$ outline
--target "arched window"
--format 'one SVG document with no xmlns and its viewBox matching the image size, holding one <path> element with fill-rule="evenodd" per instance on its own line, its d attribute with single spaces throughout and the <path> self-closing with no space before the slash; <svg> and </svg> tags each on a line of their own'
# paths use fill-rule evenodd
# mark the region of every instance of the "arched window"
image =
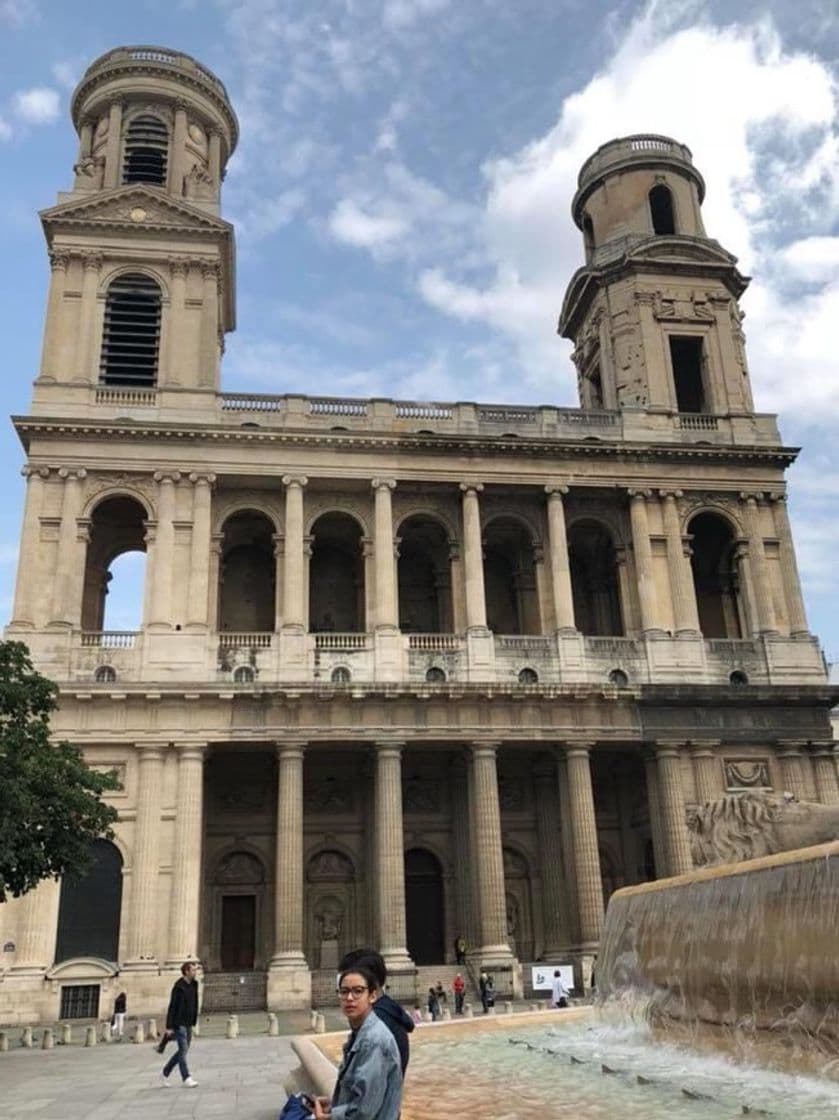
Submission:
<svg viewBox="0 0 839 1120">
<path fill-rule="evenodd" d="M 583 635 L 607 637 L 621 636 L 623 632 L 621 605 L 616 554 L 611 534 L 603 525 L 593 521 L 580 521 L 571 526 L 568 535 L 568 542 L 574 612 L 577 627 Z"/>
<path fill-rule="evenodd" d="M 593 222 L 590 216 L 586 213 L 583 218 L 583 223 L 584 245 L 587 260 L 590 259 L 595 247 L 595 239 Z"/>
<path fill-rule="evenodd" d="M 630 682 L 627 674 L 624 670 L 617 668 L 610 671 L 608 675 L 608 679 L 610 684 L 617 688 L 626 688 Z"/>
<path fill-rule="evenodd" d="M 130 123 L 126 133 L 123 166 L 123 184 L 141 183 L 166 186 L 168 147 L 169 139 L 167 125 L 157 117 L 149 115 L 135 117 Z"/>
<path fill-rule="evenodd" d="M 534 543 L 529 533 L 517 519 L 502 517 L 488 523 L 485 532 L 484 567 L 485 592 L 488 627 L 495 633 L 505 635 L 540 634 L 540 619 L 534 556 Z"/>
<path fill-rule="evenodd" d="M 312 551 L 309 573 L 309 607 L 310 627 L 311 632 L 334 633 L 363 632 L 365 627 L 365 590 L 361 527 L 355 519 L 344 513 L 332 512 L 320 516 L 312 527 Z"/>
<path fill-rule="evenodd" d="M 672 194 L 668 187 L 662 184 L 658 184 L 650 190 L 648 198 L 653 231 L 657 234 L 676 234 Z"/>
<path fill-rule="evenodd" d="M 118 960 L 118 951 L 122 889 L 122 859 L 118 849 L 110 841 L 99 839 L 92 842 L 90 867 L 83 877 L 67 875 L 62 879 L 59 908 L 56 960 L 61 961 L 76 957 L 96 957 L 111 961 Z"/>
<path fill-rule="evenodd" d="M 111 283 L 107 295 L 100 366 L 100 383 L 107 386 L 154 387 L 157 378 L 161 319 L 161 292 L 155 281 L 145 275 L 133 274 L 119 277 Z"/>
<path fill-rule="evenodd" d="M 446 682 L 446 675 L 444 670 L 438 667 L 431 666 L 427 671 L 425 678 L 427 683 L 441 684 Z"/>
<path fill-rule="evenodd" d="M 707 639 L 738 639 L 742 637 L 741 610 L 735 541 L 730 527 L 724 519 L 710 512 L 702 512 L 689 522 L 688 531 L 691 536 L 691 563 L 701 634 Z"/>
<path fill-rule="evenodd" d="M 93 511 L 90 520 L 90 534 L 86 557 L 81 620 L 83 631 L 113 630 L 124 631 L 138 630 L 142 624 L 144 598 L 146 511 L 135 498 L 125 495 L 115 495 L 100 502 Z"/>
<path fill-rule="evenodd" d="M 398 567 L 399 623 L 403 633 L 452 632 L 452 616 L 449 556 L 450 549 L 447 533 L 437 521 L 422 515 L 415 515 L 402 523 L 399 530 L 400 541 Z"/>
<path fill-rule="evenodd" d="M 94 678 L 97 683 L 112 683 L 116 681 L 116 671 L 112 666 L 106 665 L 101 665 L 95 671 Z"/>
<path fill-rule="evenodd" d="M 349 669 L 343 666 L 339 666 L 334 668 L 331 674 L 331 682 L 339 684 L 348 684 L 351 680 L 351 674 Z"/>
<path fill-rule="evenodd" d="M 518 674 L 518 683 L 522 685 L 534 685 L 538 683 L 538 675 L 536 671 L 528 667 L 524 667 Z"/>
<path fill-rule="evenodd" d="M 234 682 L 238 684 L 246 684 L 253 683 L 255 679 L 255 672 L 253 668 L 249 666 L 240 666 L 235 669 L 233 677 Z"/>
<path fill-rule="evenodd" d="M 219 630 L 244 633 L 273 632 L 275 625 L 275 591 L 274 526 L 267 516 L 257 511 L 241 510 L 228 517 L 223 526 L 222 553 L 219 581 Z"/>
</svg>

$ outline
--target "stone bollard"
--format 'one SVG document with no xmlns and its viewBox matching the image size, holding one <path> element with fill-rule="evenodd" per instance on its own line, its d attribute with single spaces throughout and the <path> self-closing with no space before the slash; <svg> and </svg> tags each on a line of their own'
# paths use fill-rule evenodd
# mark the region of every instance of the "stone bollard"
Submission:
<svg viewBox="0 0 839 1120">
<path fill-rule="evenodd" d="M 60 1039 L 59 1040 L 61 1045 L 70 1045 L 72 1042 L 72 1026 L 68 1023 L 59 1024 Z"/>
<path fill-rule="evenodd" d="M 318 1013 L 316 1018 L 316 1022 L 315 1031 L 319 1034 L 326 1033 L 325 1017 L 322 1013 Z"/>
<path fill-rule="evenodd" d="M 470 1019 L 474 1018 L 474 1011 L 472 1005 L 469 1003 L 465 1004 L 463 1014 L 465 1018 Z"/>
<path fill-rule="evenodd" d="M 422 1018 L 423 1022 L 432 1022 L 432 1016 L 430 1011 L 427 1008 L 422 1010 Z"/>
<path fill-rule="evenodd" d="M 21 1036 L 21 1046 L 25 1048 L 32 1048 L 33 1042 L 33 1033 L 31 1027 L 24 1027 Z"/>
<path fill-rule="evenodd" d="M 193 1037 L 199 1037 L 201 1032 L 200 1029 L 200 1023 L 198 1020 L 192 1029 L 192 1033 Z"/>
<path fill-rule="evenodd" d="M 452 1016 L 450 1011 L 447 1007 L 442 1010 L 442 1020 L 451 1020 Z"/>
<path fill-rule="evenodd" d="M 84 1043 L 85 1047 L 91 1047 L 97 1045 L 97 1034 L 95 1026 L 88 1026 L 85 1031 L 85 1041 Z"/>
<path fill-rule="evenodd" d="M 132 1042 L 139 1044 L 145 1043 L 145 1031 L 142 1021 L 137 1021 L 132 1038 Z"/>
<path fill-rule="evenodd" d="M 9 1048 L 9 1041 L 8 1036 L 6 1031 L 0 1031 L 0 1052 L 8 1052 Z"/>
<path fill-rule="evenodd" d="M 44 1030 L 41 1042 L 41 1048 L 44 1050 L 53 1049 L 54 1045 L 54 1036 L 52 1028 L 47 1027 Z"/>
<path fill-rule="evenodd" d="M 507 1014 L 513 1014 L 513 1003 L 510 1001 L 504 1001 L 504 1012 Z"/>
<path fill-rule="evenodd" d="M 234 1014 L 230 1014 L 227 1019 L 226 1036 L 229 1039 L 234 1039 L 238 1037 L 239 1033 L 239 1026 L 238 1017 Z"/>
<path fill-rule="evenodd" d="M 101 1024 L 101 1041 L 104 1043 L 110 1043 L 112 1040 L 111 1026 L 109 1021 L 106 1021 Z"/>
<path fill-rule="evenodd" d="M 279 1037 L 279 1025 L 277 1015 L 274 1013 L 268 1013 L 268 1033 L 269 1037 Z"/>
<path fill-rule="evenodd" d="M 315 1009 L 311 1009 L 310 1014 L 310 1029 L 314 1031 L 317 1029 L 317 1025 L 318 1013 Z"/>
<path fill-rule="evenodd" d="M 540 1010 L 542 1006 L 540 1003 L 531 1003 L 529 1009 L 532 1012 L 536 1012 Z"/>
<path fill-rule="evenodd" d="M 496 1015 L 497 1010 L 495 1005 L 493 1005 L 488 1008 L 487 1013 L 487 1014 L 492 1015 Z"/>
<path fill-rule="evenodd" d="M 147 1038 L 150 1040 L 159 1040 L 159 1035 L 157 1027 L 156 1019 L 150 1018 L 147 1025 Z"/>
</svg>

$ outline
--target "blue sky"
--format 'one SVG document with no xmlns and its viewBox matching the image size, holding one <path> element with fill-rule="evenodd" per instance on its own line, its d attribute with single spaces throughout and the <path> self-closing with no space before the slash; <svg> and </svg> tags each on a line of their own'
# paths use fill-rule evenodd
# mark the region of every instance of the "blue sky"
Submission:
<svg viewBox="0 0 839 1120">
<path fill-rule="evenodd" d="M 805 449 L 790 477 L 792 515 L 810 621 L 829 654 L 839 658 L 839 611 L 833 588 L 834 534 L 839 533 L 837 388 L 839 296 L 839 158 L 836 58 L 839 42 L 835 3 L 604 3 L 594 0 L 242 0 L 147 0 L 129 5 L 93 0 L 71 5 L 45 0 L 0 0 L 0 237 L 15 273 L 0 302 L 6 373 L 0 382 L 0 413 L 25 412 L 37 367 L 48 268 L 36 212 L 71 184 L 76 141 L 67 113 L 70 90 L 90 60 L 118 44 L 161 44 L 194 54 L 224 80 L 240 118 L 242 138 L 225 183 L 224 214 L 236 223 L 239 249 L 238 330 L 229 340 L 222 373 L 224 389 L 575 404 L 574 376 L 567 345 L 554 332 L 565 284 L 583 256 L 569 208 L 578 166 L 600 143 L 630 131 L 664 132 L 687 142 L 708 183 L 705 224 L 755 279 L 743 302 L 757 409 L 779 412 L 784 439 Z M 0 617 L 9 617 L 20 517 L 22 452 L 8 423 L 0 429 L 0 477 L 5 478 L 0 517 Z"/>
</svg>

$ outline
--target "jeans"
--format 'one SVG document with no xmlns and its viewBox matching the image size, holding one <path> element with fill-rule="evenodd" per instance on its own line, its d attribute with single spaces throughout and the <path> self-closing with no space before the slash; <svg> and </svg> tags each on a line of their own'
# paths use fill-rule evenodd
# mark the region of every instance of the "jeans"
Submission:
<svg viewBox="0 0 839 1120">
<path fill-rule="evenodd" d="M 463 1014 L 464 1000 L 465 993 L 461 992 L 454 992 L 455 1000 L 455 1014 Z"/>
<path fill-rule="evenodd" d="M 174 1033 L 177 1046 L 177 1051 L 169 1060 L 163 1070 L 163 1076 L 167 1078 L 178 1064 L 182 1078 L 186 1080 L 190 1075 L 186 1059 L 191 1039 L 191 1029 L 184 1026 L 176 1028 Z"/>
</svg>

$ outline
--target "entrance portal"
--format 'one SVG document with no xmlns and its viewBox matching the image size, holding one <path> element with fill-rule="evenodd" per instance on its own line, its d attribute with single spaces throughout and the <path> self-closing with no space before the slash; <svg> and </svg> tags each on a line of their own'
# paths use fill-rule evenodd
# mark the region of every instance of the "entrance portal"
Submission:
<svg viewBox="0 0 839 1120">
<path fill-rule="evenodd" d="M 410 849 L 405 854 L 405 882 L 407 949 L 414 963 L 418 965 L 438 964 L 445 961 L 445 931 L 443 877 L 439 861 L 432 853 L 424 849 Z"/>
<path fill-rule="evenodd" d="M 254 966 L 255 952 L 256 895 L 237 894 L 222 896 L 221 965 L 223 971 L 235 971 L 252 970 Z"/>
</svg>

